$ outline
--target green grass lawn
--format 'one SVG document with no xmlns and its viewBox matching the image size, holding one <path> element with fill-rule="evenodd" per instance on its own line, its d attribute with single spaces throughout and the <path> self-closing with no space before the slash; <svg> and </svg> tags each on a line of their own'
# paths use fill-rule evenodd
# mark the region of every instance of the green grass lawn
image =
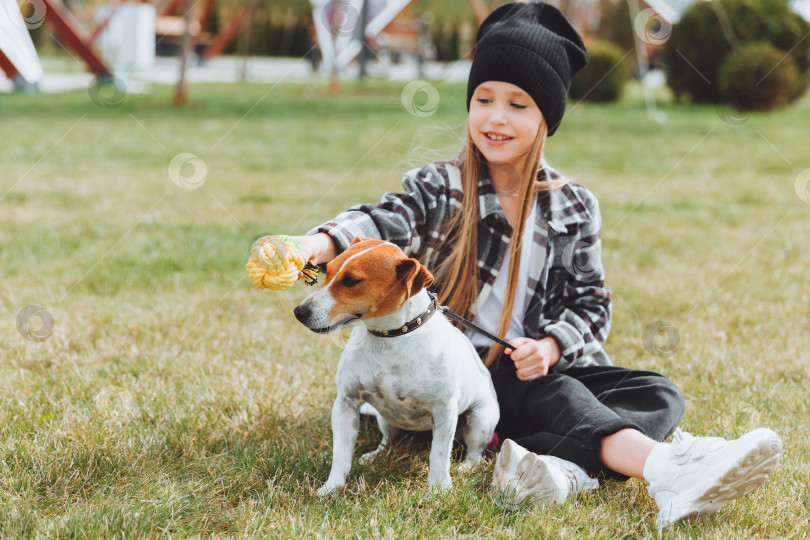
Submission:
<svg viewBox="0 0 810 540">
<path fill-rule="evenodd" d="M 615 537 L 655 537 L 655 506 L 642 482 L 604 482 L 601 489 L 554 508 L 506 512 L 493 505 L 487 493 L 493 459 L 476 471 L 455 474 L 455 488 L 443 497 L 426 493 L 428 441 L 416 437 L 366 466 L 354 465 L 345 492 L 324 501 L 313 494 L 328 474 L 331 457 L 330 410 L 342 335 L 315 336 L 296 322 L 291 309 L 309 292 L 302 284 L 283 292 L 258 291 L 247 278 L 245 264 L 252 239 L 265 232 L 303 233 L 354 203 L 378 201 L 384 191 L 398 189 L 401 173 L 427 160 L 454 155 L 465 116 L 464 86 L 436 85 L 441 100 L 435 114 L 421 119 L 407 112 L 400 101 L 403 84 L 346 85 L 338 97 L 310 85 L 193 85 L 186 109 L 170 108 L 170 88 L 156 87 L 151 94 L 129 95 L 119 109 L 98 108 L 85 90 L 61 95 L 0 95 L 0 537 L 268 536 L 347 537 Z M 680 107 L 659 94 L 663 124 L 652 120 L 638 87 L 620 103 L 608 106 L 573 103 L 559 132 L 546 144 L 548 161 L 593 190 L 601 201 L 605 266 L 616 309 L 607 349 L 616 364 L 664 372 L 683 389 L 688 405 L 681 427 L 695 434 L 734 437 L 759 425 L 773 428 L 784 438 L 783 461 L 764 487 L 712 515 L 677 523 L 663 537 L 802 537 L 810 532 L 810 459 L 808 417 L 810 298 L 810 205 L 796 195 L 810 169 L 807 151 L 810 99 L 773 114 L 728 118 L 713 107 Z M 25 339 L 17 329 L 18 314 L 29 305 L 41 306 L 54 320 L 52 334 L 40 342 Z M 673 355 L 655 355 L 644 345 L 644 329 L 658 320 L 675 327 L 679 341 Z M 169 175 L 172 158 L 185 151 L 201 159 L 171 174 L 206 176 L 193 190 L 178 187 Z M 375 424 L 363 421 L 356 455 L 375 447 L 379 439 Z M 33 317 L 30 331 L 37 332 L 41 317 Z"/>
</svg>

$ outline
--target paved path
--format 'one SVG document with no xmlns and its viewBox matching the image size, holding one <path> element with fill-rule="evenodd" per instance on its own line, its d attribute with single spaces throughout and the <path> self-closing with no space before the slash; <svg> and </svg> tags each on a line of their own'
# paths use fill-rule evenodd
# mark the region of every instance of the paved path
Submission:
<svg viewBox="0 0 810 540">
<path fill-rule="evenodd" d="M 325 78 L 314 71 L 307 59 L 254 57 L 245 60 L 239 57 L 218 57 L 203 65 L 191 65 L 186 76 L 190 84 L 206 82 L 231 83 L 242 81 L 261 83 L 290 82 L 324 84 Z M 426 62 L 421 78 L 414 58 L 405 58 L 400 64 L 394 65 L 379 60 L 370 64 L 368 71 L 372 78 L 406 82 L 417 79 L 438 80 L 453 82 L 466 82 L 469 70 L 469 61 L 465 60 L 453 63 Z M 40 92 L 53 93 L 87 88 L 94 83 L 94 76 L 83 71 L 83 66 L 72 60 L 61 60 L 43 59 L 42 63 L 45 73 L 39 87 Z M 150 84 L 174 85 L 177 81 L 180 61 L 176 58 L 159 57 L 152 68 L 129 73 L 117 72 L 116 76 L 123 78 L 129 92 L 148 91 Z M 13 84 L 0 73 L 0 93 L 13 91 Z M 343 77 L 347 80 L 357 79 L 358 67 L 354 64 Z"/>
</svg>

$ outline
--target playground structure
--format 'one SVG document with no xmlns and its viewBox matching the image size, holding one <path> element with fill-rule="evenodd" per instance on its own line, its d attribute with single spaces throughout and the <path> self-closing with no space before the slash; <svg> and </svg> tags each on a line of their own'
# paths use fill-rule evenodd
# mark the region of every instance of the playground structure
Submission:
<svg viewBox="0 0 810 540">
<path fill-rule="evenodd" d="M 114 71 L 122 78 L 126 70 L 139 67 L 140 63 L 154 61 L 154 56 L 161 47 L 171 51 L 180 50 L 182 55 L 181 82 L 190 51 L 194 51 L 199 62 L 203 64 L 220 54 L 244 30 L 247 38 L 258 4 L 252 0 L 233 7 L 217 36 L 206 32 L 216 7 L 215 0 L 150 0 L 160 4 L 159 9 L 148 0 L 111 0 L 98 11 L 92 28 L 86 29 L 60 0 L 0 0 L 0 68 L 18 89 L 33 90 L 44 74 L 28 31 L 45 23 L 62 46 L 83 63 L 99 82 L 112 81 Z M 311 0 L 311 39 L 318 44 L 309 51 L 312 64 L 335 86 L 350 65 L 359 59 L 361 77 L 368 55 L 382 52 L 413 54 L 423 64 L 427 38 L 419 18 L 412 17 L 407 13 L 414 0 Z M 676 22 L 681 12 L 696 0 L 630 0 L 632 25 L 644 6 L 649 6 L 669 24 Z M 587 35 L 597 0 L 548 0 L 560 6 L 580 33 Z M 468 0 L 472 12 L 480 23 L 493 8 L 491 0 Z M 636 48 L 641 73 L 649 69 L 649 46 L 638 42 Z M 102 57 L 95 51 L 99 48 L 116 53 Z M 793 0 L 808 4 L 810 0 Z"/>
<path fill-rule="evenodd" d="M 145 2 L 114 0 L 99 13 L 94 27 L 87 29 L 60 0 L 22 0 L 22 6 L 15 0 L 0 0 L 0 68 L 18 89 L 31 91 L 36 89 L 43 75 L 42 67 L 28 30 L 47 24 L 57 40 L 93 74 L 100 83 L 113 80 L 115 71 L 137 63 L 130 59 L 125 62 L 105 60 L 96 50 L 96 44 L 111 40 L 130 39 L 127 25 L 118 24 L 121 18 L 131 20 L 133 12 L 142 19 L 150 13 Z M 418 29 L 397 19 L 414 0 L 312 0 L 312 21 L 321 57 L 321 71 L 335 81 L 345 69 L 359 57 L 367 44 L 372 43 L 377 47 L 417 53 Z M 251 20 L 256 9 L 256 3 L 244 4 L 216 36 L 205 33 L 215 5 L 215 0 L 204 0 L 196 10 L 196 16 L 192 19 L 188 3 L 183 0 L 171 0 L 155 13 L 153 26 L 157 44 L 166 43 L 181 44 L 187 34 L 201 64 L 222 52 Z M 145 41 L 141 38 L 136 48 L 143 50 Z M 153 54 L 155 43 L 147 43 Z M 27 16 L 20 8 L 27 8 Z"/>
<path fill-rule="evenodd" d="M 127 10 L 128 5 L 134 8 L 145 7 L 145 3 L 117 0 L 108 6 L 107 15 L 88 32 L 64 5 L 61 0 L 25 0 L 32 8 L 31 13 L 24 18 L 16 0 L 0 0 L 0 67 L 17 88 L 34 88 L 42 76 L 42 69 L 28 30 L 47 23 L 61 44 L 83 62 L 89 71 L 101 82 L 113 79 L 113 71 L 94 49 L 95 42 L 120 19 L 126 11 L 135 13 L 137 9 Z M 200 29 L 205 27 L 216 0 L 205 0 L 199 12 L 199 19 L 190 24 L 187 17 L 179 17 L 172 15 L 182 8 L 183 0 L 171 0 L 154 20 L 153 28 L 162 30 L 165 35 L 183 35 L 188 25 L 193 38 L 197 38 Z M 219 54 L 234 38 L 253 12 L 255 6 L 249 5 L 244 7 L 219 35 L 208 39 L 201 51 L 201 60 L 205 61 Z M 115 31 L 117 35 L 128 29 L 119 24 Z M 155 48 L 153 41 L 149 46 Z"/>
</svg>

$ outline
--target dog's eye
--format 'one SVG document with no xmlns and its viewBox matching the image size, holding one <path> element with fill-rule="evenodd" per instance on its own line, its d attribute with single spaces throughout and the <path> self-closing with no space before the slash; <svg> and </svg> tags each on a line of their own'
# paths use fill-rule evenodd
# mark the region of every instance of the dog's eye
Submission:
<svg viewBox="0 0 810 540">
<path fill-rule="evenodd" d="M 358 284 L 363 280 L 359 279 L 356 279 L 348 275 L 343 277 L 340 284 L 346 287 L 353 287 Z"/>
</svg>

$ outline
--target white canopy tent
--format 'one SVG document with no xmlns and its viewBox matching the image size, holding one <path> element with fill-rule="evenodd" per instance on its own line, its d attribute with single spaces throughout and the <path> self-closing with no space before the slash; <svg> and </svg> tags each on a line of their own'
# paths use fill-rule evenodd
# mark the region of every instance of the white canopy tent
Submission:
<svg viewBox="0 0 810 540">
<path fill-rule="evenodd" d="M 26 83 L 33 86 L 39 83 L 43 75 L 43 69 L 16 0 L 0 0 L 0 50 L 8 59 Z"/>
<path fill-rule="evenodd" d="M 324 72 L 333 76 L 343 71 L 361 52 L 363 45 L 363 38 L 372 39 L 378 36 L 390 22 L 414 0 L 343 0 L 336 2 L 329 0 L 311 0 L 313 19 L 317 33 L 317 37 L 323 61 L 322 68 Z M 364 2 L 369 2 L 366 11 L 369 17 L 364 28 L 361 28 Z"/>
</svg>

